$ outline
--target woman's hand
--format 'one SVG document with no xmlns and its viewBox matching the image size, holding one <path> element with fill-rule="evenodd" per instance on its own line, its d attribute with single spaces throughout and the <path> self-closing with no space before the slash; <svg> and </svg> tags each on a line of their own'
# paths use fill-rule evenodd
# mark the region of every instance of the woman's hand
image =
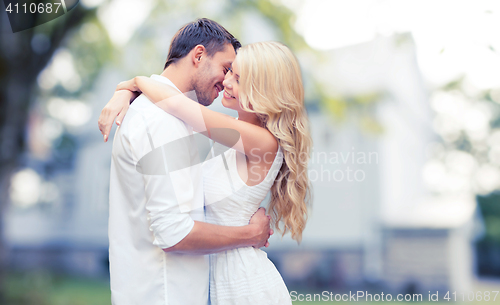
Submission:
<svg viewBox="0 0 500 305">
<path fill-rule="evenodd" d="M 117 86 L 116 91 L 122 90 L 126 90 L 134 92 L 138 92 L 141 93 L 141 92 L 136 83 L 136 78 L 133 78 L 133 79 L 119 83 Z"/>
<path fill-rule="evenodd" d="M 102 110 L 98 121 L 99 129 L 103 135 L 104 142 L 107 142 L 109 135 L 113 122 L 116 117 L 116 124 L 120 125 L 129 107 L 131 101 L 136 98 L 138 94 L 129 90 L 121 90 L 117 89 L 111 99 Z M 126 83 L 131 81 L 123 82 L 117 86 Z"/>
</svg>

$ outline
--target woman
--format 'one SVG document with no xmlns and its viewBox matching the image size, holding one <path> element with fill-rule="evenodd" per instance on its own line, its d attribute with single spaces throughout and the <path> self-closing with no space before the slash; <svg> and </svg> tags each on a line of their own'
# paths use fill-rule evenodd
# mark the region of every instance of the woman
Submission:
<svg viewBox="0 0 500 305">
<path fill-rule="evenodd" d="M 311 141 L 308 130 L 300 68 L 294 55 L 285 45 L 275 42 L 263 42 L 245 46 L 239 50 L 235 60 L 224 81 L 223 106 L 238 111 L 238 119 L 215 112 L 178 93 L 174 88 L 145 77 L 137 77 L 118 86 L 117 90 L 124 89 L 141 92 L 161 108 L 192 126 L 195 131 L 207 133 L 214 141 L 232 148 L 226 151 L 222 158 L 215 158 L 205 162 L 203 168 L 206 215 L 206 221 L 221 225 L 245 225 L 270 190 L 271 198 L 269 208 L 273 227 L 283 234 L 290 232 L 293 239 L 300 242 L 307 218 L 307 208 L 310 190 L 307 174 L 307 166 Z M 251 247 L 244 247 L 210 255 L 210 296 L 212 304 L 291 304 L 289 293 L 278 271 L 262 250 Z M 234 145 L 234 135 L 216 131 L 219 127 L 239 131 L 240 141 Z"/>
</svg>

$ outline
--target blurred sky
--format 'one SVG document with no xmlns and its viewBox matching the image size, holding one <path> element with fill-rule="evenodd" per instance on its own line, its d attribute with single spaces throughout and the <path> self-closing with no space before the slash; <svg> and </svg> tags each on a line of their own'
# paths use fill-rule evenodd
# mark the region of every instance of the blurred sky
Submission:
<svg viewBox="0 0 500 305">
<path fill-rule="evenodd" d="M 421 69 L 426 79 L 432 84 L 443 84 L 462 75 L 466 75 L 469 81 L 480 90 L 500 85 L 500 56 L 496 51 L 500 51 L 500 35 L 496 35 L 500 25 L 500 1 L 490 0 L 467 1 L 447 0 L 434 1 L 426 0 L 290 0 L 273 0 L 283 4 L 294 11 L 296 15 L 295 29 L 302 35 L 310 46 L 319 50 L 328 50 L 370 41 L 377 35 L 391 36 L 395 33 L 411 32 L 416 43 L 419 63 Z M 153 0 L 140 0 L 141 6 L 136 6 L 138 0 L 113 0 L 99 11 L 99 18 L 105 25 L 113 42 L 118 45 L 124 45 L 130 38 L 135 30 L 147 17 L 154 4 Z M 103 0 L 81 0 L 82 5 L 93 7 L 101 4 Z M 215 8 L 222 1 L 209 1 Z M 134 19 L 128 18 L 133 11 Z"/>
<path fill-rule="evenodd" d="M 500 35 L 496 35 L 500 25 L 500 1 L 492 0 L 465 1 L 449 0 L 432 1 L 428 0 L 290 0 L 273 0 L 283 4 L 296 13 L 295 29 L 302 35 L 310 46 L 319 50 L 328 50 L 370 41 L 377 35 L 391 36 L 395 33 L 411 32 L 416 43 L 419 63 L 421 69 L 426 79 L 432 84 L 443 84 L 462 75 L 466 75 L 469 81 L 480 90 L 500 85 L 500 56 L 496 51 L 500 51 Z M 138 0 L 114 0 L 99 11 L 99 18 L 105 25 L 114 43 L 118 45 L 124 45 L 132 35 L 134 30 L 146 19 L 155 2 L 151 0 L 140 0 L 141 6 L 136 6 Z M 82 5 L 93 7 L 101 4 L 103 0 L 81 0 Z M 216 7 L 220 1 L 208 1 Z M 133 11 L 134 19 L 128 17 Z"/>
<path fill-rule="evenodd" d="M 445 0 L 436 1 L 424 0 L 362 0 L 342 1 L 320 0 L 283 0 L 282 3 L 294 10 L 297 15 L 296 28 L 305 38 L 307 43 L 316 49 L 325 50 L 343 47 L 373 40 L 377 34 L 386 36 L 401 32 L 411 32 L 416 44 L 418 61 L 425 78 L 433 84 L 443 84 L 465 74 L 472 84 L 480 90 L 500 85 L 500 54 L 492 51 L 500 51 L 500 36 L 497 31 L 500 27 L 500 1 L 490 0 L 469 1 Z"/>
</svg>

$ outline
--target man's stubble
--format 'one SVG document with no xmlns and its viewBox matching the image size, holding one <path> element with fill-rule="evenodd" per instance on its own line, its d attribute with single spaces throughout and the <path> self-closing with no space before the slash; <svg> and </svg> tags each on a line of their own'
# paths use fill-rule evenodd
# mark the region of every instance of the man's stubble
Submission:
<svg viewBox="0 0 500 305">
<path fill-rule="evenodd" d="M 191 82 L 191 86 L 196 93 L 197 102 L 204 106 L 210 106 L 214 100 L 210 97 L 214 89 L 213 87 L 214 85 L 211 80 L 210 73 L 211 67 L 205 65 L 196 73 Z"/>
</svg>

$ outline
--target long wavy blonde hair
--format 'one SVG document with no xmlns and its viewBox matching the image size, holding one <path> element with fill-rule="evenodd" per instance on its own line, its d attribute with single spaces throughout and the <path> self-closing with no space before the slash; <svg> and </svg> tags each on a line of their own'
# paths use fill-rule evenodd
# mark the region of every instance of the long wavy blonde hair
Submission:
<svg viewBox="0 0 500 305">
<path fill-rule="evenodd" d="M 300 67 L 296 58 L 287 46 L 277 42 L 261 42 L 248 45 L 239 49 L 236 59 L 240 74 L 239 83 L 240 90 L 239 99 L 242 109 L 249 112 L 256 113 L 262 122 L 262 126 L 268 129 L 276 138 L 283 151 L 284 161 L 271 189 L 271 200 L 268 208 L 272 223 L 276 230 L 284 235 L 289 231 L 294 240 L 300 243 L 308 216 L 308 208 L 311 198 L 307 168 L 312 142 L 309 132 L 308 121 L 304 105 L 304 92 Z"/>
</svg>

